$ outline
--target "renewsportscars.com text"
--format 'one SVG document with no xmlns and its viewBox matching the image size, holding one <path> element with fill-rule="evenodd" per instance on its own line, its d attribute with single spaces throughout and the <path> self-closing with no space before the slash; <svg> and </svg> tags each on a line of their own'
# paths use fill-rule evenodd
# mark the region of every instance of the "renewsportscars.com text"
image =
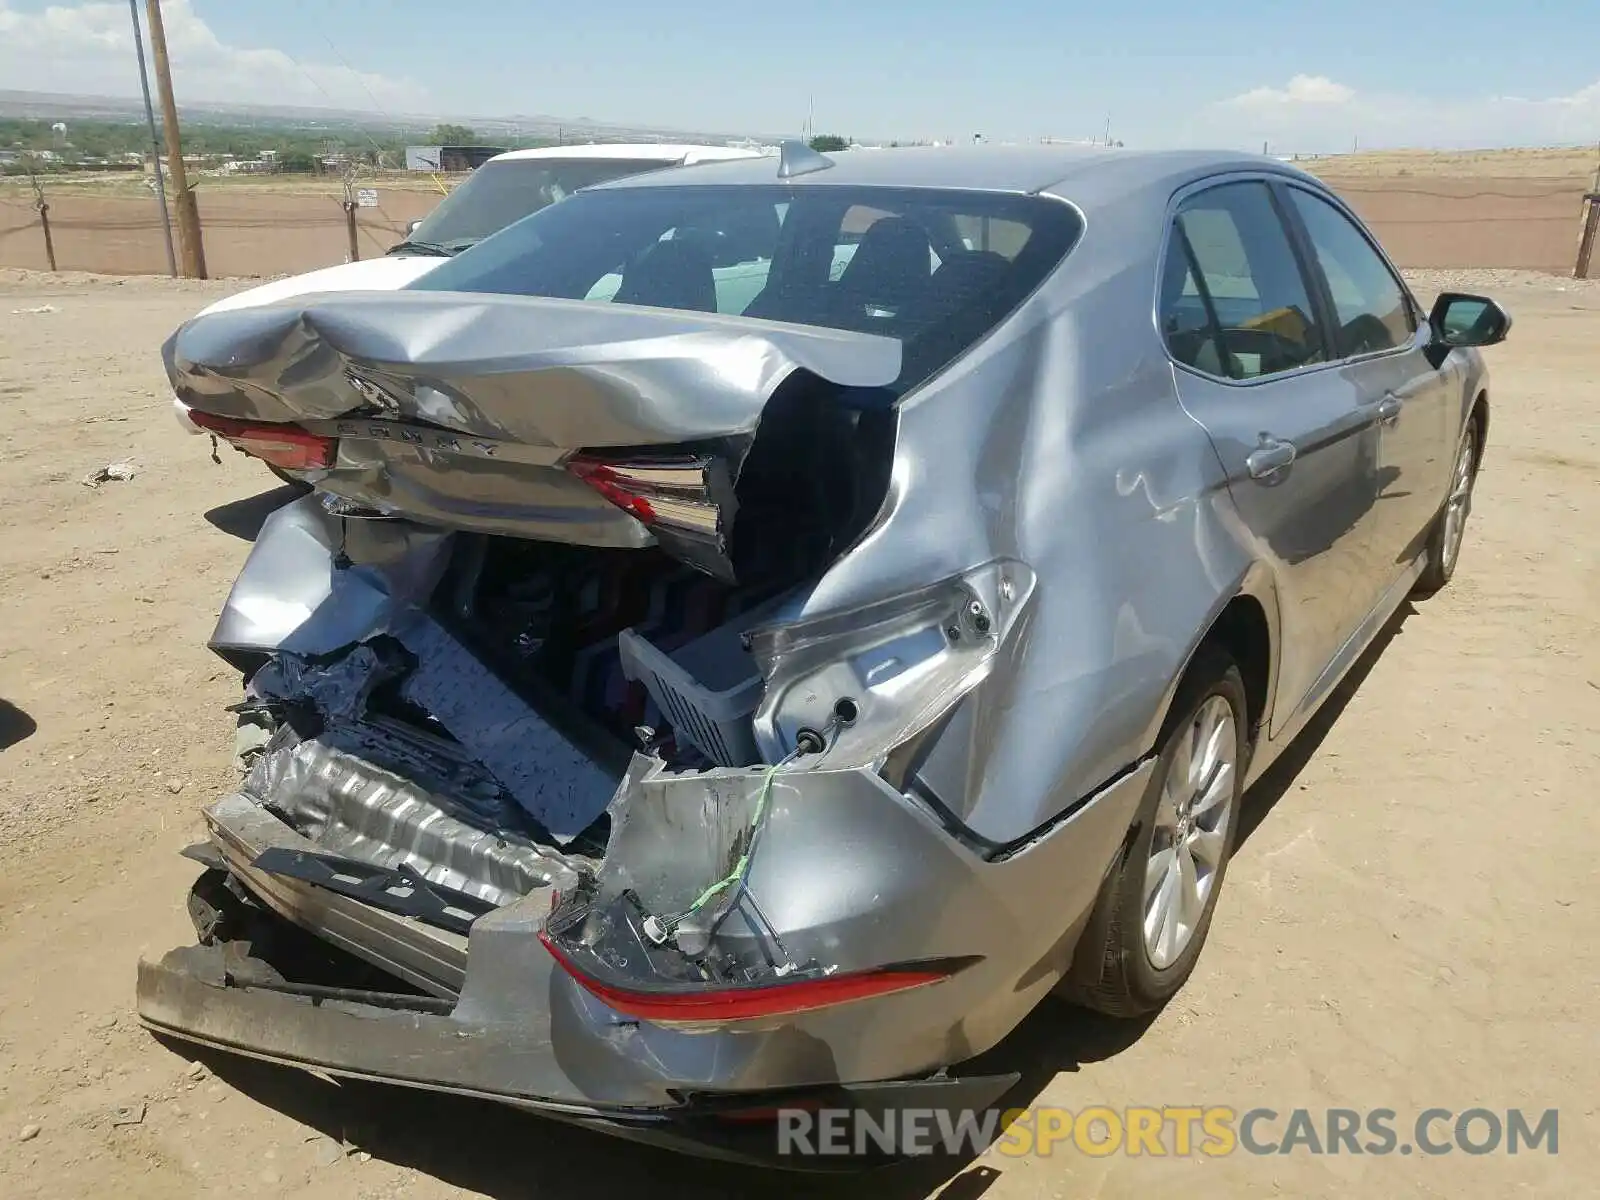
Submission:
<svg viewBox="0 0 1600 1200">
<path fill-rule="evenodd" d="M 976 1154 L 991 1146 L 996 1153 L 1017 1157 L 1071 1152 L 1097 1158 L 1118 1155 L 1164 1157 L 1250 1155 L 1481 1155 L 1559 1152 L 1559 1110 L 1427 1108 L 1405 1117 L 1393 1109 L 1180 1107 L 1093 1107 L 1073 1111 L 1059 1107 L 953 1112 L 948 1110 L 907 1108 L 880 1112 L 847 1109 L 779 1110 L 776 1123 L 777 1151 L 786 1156 Z"/>
</svg>

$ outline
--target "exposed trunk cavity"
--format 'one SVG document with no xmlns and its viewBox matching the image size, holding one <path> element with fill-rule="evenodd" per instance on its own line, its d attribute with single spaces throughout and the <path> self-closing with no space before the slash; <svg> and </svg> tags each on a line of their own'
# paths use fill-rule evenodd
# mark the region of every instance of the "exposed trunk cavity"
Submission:
<svg viewBox="0 0 1600 1200">
<path fill-rule="evenodd" d="M 750 845 L 753 807 L 773 783 L 752 722 L 765 685 L 745 633 L 792 618 L 813 583 L 868 529 L 887 497 L 897 419 L 887 385 L 898 373 L 898 344 L 862 335 L 568 302 L 429 294 L 322 298 L 204 317 L 179 331 L 165 349 L 175 388 L 186 403 L 222 418 L 329 438 L 332 466 L 307 474 L 319 492 L 273 515 L 229 600 L 213 644 L 252 672 L 241 717 L 246 796 L 306 841 L 257 863 L 427 920 L 509 903 L 545 888 L 586 895 L 635 806 L 626 857 L 656 879 L 633 878 L 623 862 L 606 875 L 648 895 L 702 890 Z M 642 851 L 670 777 L 707 780 L 699 851 L 689 856 Z"/>
</svg>

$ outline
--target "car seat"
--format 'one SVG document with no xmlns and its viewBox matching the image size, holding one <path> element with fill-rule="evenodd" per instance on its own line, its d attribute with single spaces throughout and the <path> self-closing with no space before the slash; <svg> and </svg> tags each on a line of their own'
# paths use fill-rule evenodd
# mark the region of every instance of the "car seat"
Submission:
<svg viewBox="0 0 1600 1200">
<path fill-rule="evenodd" d="M 655 243 L 625 271 L 613 302 L 701 312 L 716 312 L 716 292 L 711 255 L 708 249 L 696 241 L 674 239 Z"/>
</svg>

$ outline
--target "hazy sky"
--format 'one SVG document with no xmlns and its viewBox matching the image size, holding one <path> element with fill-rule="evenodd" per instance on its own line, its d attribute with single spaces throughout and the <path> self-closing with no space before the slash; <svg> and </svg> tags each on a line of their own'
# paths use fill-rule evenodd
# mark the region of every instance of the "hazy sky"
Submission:
<svg viewBox="0 0 1600 1200">
<path fill-rule="evenodd" d="M 1600 140 L 1600 0 L 1433 0 L 1429 3 L 1353 0 L 1327 5 L 1294 0 L 1015 0 L 983 4 L 928 0 L 814 0 L 806 4 L 640 0 L 558 4 L 507 0 L 164 0 L 179 99 L 316 105 L 453 116 L 534 113 L 700 129 L 782 133 L 800 130 L 814 96 L 817 130 L 871 138 L 1091 136 L 1104 132 L 1139 146 L 1211 144 L 1290 152 L 1369 146 L 1549 144 Z M 126 0 L 89 3 L 0 0 L 0 88 L 133 95 L 138 90 Z"/>
</svg>

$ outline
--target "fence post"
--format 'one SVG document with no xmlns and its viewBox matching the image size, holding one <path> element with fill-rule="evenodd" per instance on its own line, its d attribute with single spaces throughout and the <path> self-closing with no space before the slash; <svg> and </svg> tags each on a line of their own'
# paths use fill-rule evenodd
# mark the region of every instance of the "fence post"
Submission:
<svg viewBox="0 0 1600 1200">
<path fill-rule="evenodd" d="M 49 269 L 53 272 L 57 271 L 57 263 L 53 243 L 53 239 L 48 218 L 49 204 L 40 199 L 36 204 L 36 208 L 39 214 L 44 237 L 46 253 Z"/>
<path fill-rule="evenodd" d="M 1573 273 L 1574 279 L 1585 279 L 1589 277 L 1590 264 L 1600 227 L 1600 192 L 1590 192 L 1584 197 L 1587 208 L 1576 261 Z"/>
</svg>

